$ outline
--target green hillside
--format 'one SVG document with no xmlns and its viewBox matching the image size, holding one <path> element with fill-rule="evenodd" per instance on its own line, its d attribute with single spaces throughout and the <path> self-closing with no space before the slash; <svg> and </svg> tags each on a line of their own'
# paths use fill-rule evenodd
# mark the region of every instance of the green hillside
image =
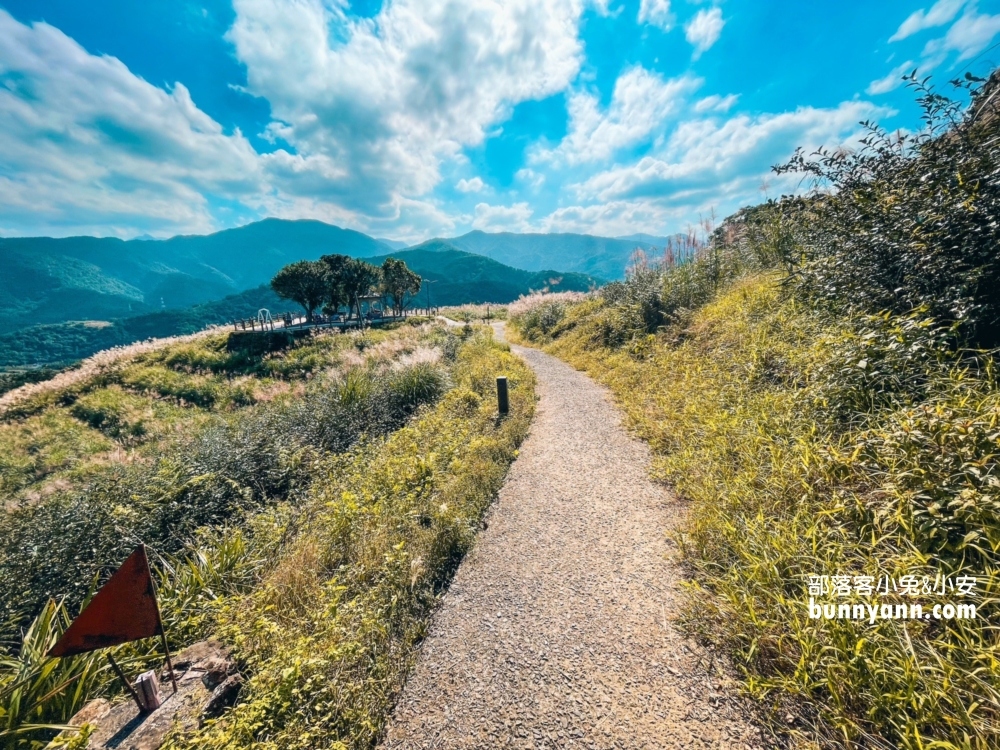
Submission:
<svg viewBox="0 0 1000 750">
<path fill-rule="evenodd" d="M 533 272 L 511 267 L 486 257 L 457 249 L 449 241 L 432 240 L 411 249 L 369 259 L 373 263 L 380 264 L 387 256 L 401 259 L 413 270 L 425 279 L 424 287 L 419 296 L 418 305 L 426 304 L 429 293 L 430 303 L 436 306 L 492 302 L 503 303 L 513 301 L 523 294 L 547 288 L 552 291 L 586 291 L 601 284 L 601 280 L 590 275 L 544 270 Z"/>
<path fill-rule="evenodd" d="M 260 308 L 283 310 L 289 308 L 289 303 L 281 300 L 265 285 L 220 299 L 180 310 L 166 310 L 109 321 L 72 321 L 34 326 L 0 335 L 0 370 L 20 367 L 65 366 L 105 349 L 147 339 L 189 334 L 213 324 L 222 324 L 234 319 L 254 316 Z"/>
<path fill-rule="evenodd" d="M 16 329 L 0 335 L 0 369 L 46 366 L 65 366 L 105 349 L 145 339 L 187 334 L 214 324 L 225 324 L 235 318 L 253 317 L 261 307 L 275 312 L 295 308 L 294 303 L 280 299 L 264 284 L 223 298 L 178 309 L 157 310 L 139 315 L 112 314 L 102 318 L 53 322 Z M 585 291 L 600 284 L 599 279 L 576 273 L 563 274 L 555 271 L 531 272 L 509 267 L 485 257 L 460 251 L 442 241 L 433 241 L 421 247 L 392 254 L 429 281 L 416 303 L 426 305 L 429 286 L 430 301 L 436 306 L 491 302 L 504 303 L 535 290 L 547 288 L 553 291 Z M 379 265 L 389 254 L 368 258 Z M 113 280 L 98 278 L 94 285 L 99 281 L 114 289 Z M 61 293 L 68 294 L 69 281 Z M 115 299 L 128 299 L 123 292 Z M 114 308 L 102 308 L 113 313 Z"/>
<path fill-rule="evenodd" d="M 74 237 L 64 238 L 0 238 L 0 310 L 8 330 L 75 320 L 109 320 L 167 309 L 182 309 L 266 284 L 280 267 L 298 259 L 315 259 L 326 253 L 340 253 L 357 257 L 381 254 L 390 249 L 364 234 L 315 221 L 289 221 L 269 219 L 249 225 L 202 236 L 180 236 L 165 240 L 122 240 L 115 238 Z"/>
<path fill-rule="evenodd" d="M 533 271 L 556 268 L 611 280 L 624 278 L 626 265 L 637 246 L 649 252 L 660 246 L 636 239 L 610 238 L 578 234 L 543 234 L 489 233 L 474 231 L 464 235 L 443 241 L 460 250 L 486 256 L 501 263 Z"/>
</svg>

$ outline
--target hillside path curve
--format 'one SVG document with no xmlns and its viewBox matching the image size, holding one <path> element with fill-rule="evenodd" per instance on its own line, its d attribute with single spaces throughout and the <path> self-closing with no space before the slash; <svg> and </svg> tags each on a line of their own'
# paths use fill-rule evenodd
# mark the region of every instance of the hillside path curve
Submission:
<svg viewBox="0 0 1000 750">
<path fill-rule="evenodd" d="M 539 400 L 535 420 L 473 550 L 462 563 L 434 618 L 386 732 L 384 750 L 450 748 L 764 748 L 764 737 L 748 720 L 731 682 L 709 652 L 678 632 L 670 620 L 678 612 L 681 576 L 668 535 L 683 517 L 683 506 L 648 478 L 649 453 L 646 445 L 628 435 L 607 390 L 559 360 L 537 350 L 513 346 L 537 375 Z"/>
</svg>

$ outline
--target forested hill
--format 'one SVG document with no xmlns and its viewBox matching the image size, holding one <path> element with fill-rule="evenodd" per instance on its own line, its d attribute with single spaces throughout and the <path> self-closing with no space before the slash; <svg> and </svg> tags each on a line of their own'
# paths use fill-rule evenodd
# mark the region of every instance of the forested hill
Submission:
<svg viewBox="0 0 1000 750">
<path fill-rule="evenodd" d="M 374 239 L 365 234 L 316 221 L 267 220 L 207 235 L 180 236 L 164 240 L 81 237 L 55 238 L 0 238 L 0 312 L 7 332 L 43 324 L 54 324 L 74 320 L 113 320 L 167 310 L 180 310 L 265 285 L 282 266 L 298 260 L 314 260 L 327 253 L 379 259 L 401 251 L 402 241 Z M 645 237 L 610 238 L 576 234 L 541 234 L 487 233 L 476 231 L 449 240 L 431 240 L 405 252 L 449 249 L 488 257 L 498 264 L 490 269 L 467 258 L 454 268 L 460 275 L 438 285 L 447 302 L 474 301 L 458 289 L 465 280 L 489 275 L 491 284 L 476 291 L 484 301 L 507 301 L 530 289 L 550 286 L 543 277 L 563 277 L 559 289 L 588 288 L 590 278 L 621 279 L 633 250 L 661 248 L 665 238 Z M 440 257 L 432 264 L 421 261 L 426 276 L 435 280 Z M 444 262 L 451 264 L 459 259 L 455 255 Z"/>
<path fill-rule="evenodd" d="M 0 370 L 42 365 L 64 366 L 104 349 L 152 337 L 156 338 L 192 333 L 212 324 L 223 324 L 235 318 L 253 317 L 261 307 L 275 311 L 296 308 L 295 304 L 279 298 L 264 284 L 222 298 L 179 309 L 168 309 L 96 320 L 67 320 L 0 332 Z M 370 262 L 381 264 L 386 257 L 400 258 L 425 279 L 424 290 L 413 304 L 425 305 L 429 302 L 437 306 L 487 302 L 506 303 L 534 290 L 586 291 L 602 281 L 587 275 L 553 271 L 531 272 L 509 267 L 485 257 L 460 251 L 438 240 L 418 248 L 367 258 Z"/>
<path fill-rule="evenodd" d="M 358 257 L 387 253 L 392 249 L 362 233 L 314 221 L 266 220 L 208 235 L 180 236 L 165 240 L 122 240 L 115 238 L 74 237 L 64 238 L 0 238 L 0 310 L 7 331 L 39 324 L 89 319 L 108 320 L 161 310 L 185 308 L 266 284 L 278 269 L 291 262 L 335 252 Z"/>
<path fill-rule="evenodd" d="M 486 256 L 502 263 L 531 271 L 541 271 L 552 268 L 591 275 L 610 280 L 622 279 L 631 256 L 637 247 L 650 252 L 662 250 L 667 238 L 633 236 L 622 238 L 611 238 L 580 234 L 485 233 L 479 230 L 443 241 L 460 250 Z"/>
<path fill-rule="evenodd" d="M 547 289 L 551 291 L 587 291 L 603 283 L 601 279 L 586 274 L 548 270 L 533 272 L 514 268 L 483 256 L 459 250 L 447 241 L 433 240 L 414 248 L 368 259 L 372 263 L 381 264 L 385 257 L 394 257 L 402 260 L 424 279 L 424 288 L 418 299 L 417 305 L 427 304 L 428 298 L 434 306 L 491 302 L 506 303 L 532 291 Z"/>
</svg>

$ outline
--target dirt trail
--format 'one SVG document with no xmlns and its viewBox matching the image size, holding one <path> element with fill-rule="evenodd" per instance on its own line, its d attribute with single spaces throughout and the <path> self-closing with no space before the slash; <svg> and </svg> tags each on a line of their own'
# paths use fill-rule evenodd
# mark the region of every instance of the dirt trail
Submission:
<svg viewBox="0 0 1000 750">
<path fill-rule="evenodd" d="M 678 633 L 669 620 L 678 610 L 680 576 L 666 535 L 684 512 L 668 493 L 647 478 L 647 446 L 627 435 L 606 390 L 562 362 L 537 350 L 513 347 L 536 371 L 540 399 L 535 422 L 474 550 L 462 564 L 434 620 L 389 727 L 383 748 L 404 748 L 762 748 L 761 734 L 747 721 L 731 685 L 705 651 Z"/>
</svg>

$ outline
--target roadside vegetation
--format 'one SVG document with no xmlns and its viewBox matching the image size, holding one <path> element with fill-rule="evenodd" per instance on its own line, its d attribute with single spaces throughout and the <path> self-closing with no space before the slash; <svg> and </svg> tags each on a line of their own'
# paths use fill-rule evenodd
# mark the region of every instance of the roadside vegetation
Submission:
<svg viewBox="0 0 1000 750">
<path fill-rule="evenodd" d="M 121 347 L 152 338 L 163 338 L 192 334 L 215 325 L 224 325 L 233 320 L 254 317 L 260 308 L 279 309 L 280 299 L 267 287 L 258 287 L 216 301 L 208 302 L 181 309 L 170 309 L 129 317 L 105 320 L 72 321 L 31 326 L 0 334 L 0 393 L 17 385 L 18 378 L 28 382 L 39 379 L 52 370 L 70 366 L 99 352 L 116 347 Z"/>
<path fill-rule="evenodd" d="M 994 80 L 966 80 L 972 103 L 963 108 L 914 80 L 928 129 L 912 136 L 889 135 L 872 123 L 860 149 L 797 155 L 785 168 L 815 178 L 815 192 L 746 209 L 726 219 L 705 244 L 666 250 L 662 258 L 636 258 L 627 278 L 577 302 L 540 295 L 510 308 L 512 335 L 564 358 L 609 386 L 654 452 L 653 472 L 690 503 L 686 527 L 678 539 L 691 573 L 684 627 L 729 653 L 744 674 L 746 686 L 796 747 L 988 749 L 1000 745 L 1000 632 L 997 627 L 1000 544 L 1000 390 L 996 369 L 1000 296 L 1000 154 Z M 938 581 L 975 577 L 975 595 L 963 599 L 953 588 L 943 597 L 921 588 L 917 600 L 898 590 L 879 595 L 818 596 L 825 603 L 974 603 L 975 620 L 810 618 L 810 575 Z"/>
<path fill-rule="evenodd" d="M 249 681 L 233 714 L 209 725 L 198 742 L 238 748 L 285 738 L 274 747 L 336 746 L 367 747 L 377 737 L 431 607 L 469 543 L 527 428 L 533 408 L 533 382 L 526 368 L 482 331 L 448 332 L 443 326 L 415 322 L 360 332 L 301 336 L 262 352 L 246 347 L 247 336 L 211 333 L 118 357 L 9 400 L 0 416 L 0 494 L 4 499 L 0 533 L 0 747 L 25 747 L 50 735 L 91 697 L 115 689 L 102 653 L 54 661 L 43 657 L 90 594 L 140 541 L 150 545 L 167 631 L 175 648 L 213 634 L 232 646 Z M 513 382 L 511 417 L 498 420 L 492 379 L 504 372 Z M 296 703 L 306 714 L 289 714 L 287 690 L 300 690 L 323 674 L 324 691 Z M 118 660 L 136 669 L 150 658 L 143 645 L 118 648 Z"/>
<path fill-rule="evenodd" d="M 509 306 L 505 304 L 467 304 L 465 305 L 438 307 L 439 314 L 450 319 L 466 323 L 500 321 L 506 320 Z"/>
</svg>

